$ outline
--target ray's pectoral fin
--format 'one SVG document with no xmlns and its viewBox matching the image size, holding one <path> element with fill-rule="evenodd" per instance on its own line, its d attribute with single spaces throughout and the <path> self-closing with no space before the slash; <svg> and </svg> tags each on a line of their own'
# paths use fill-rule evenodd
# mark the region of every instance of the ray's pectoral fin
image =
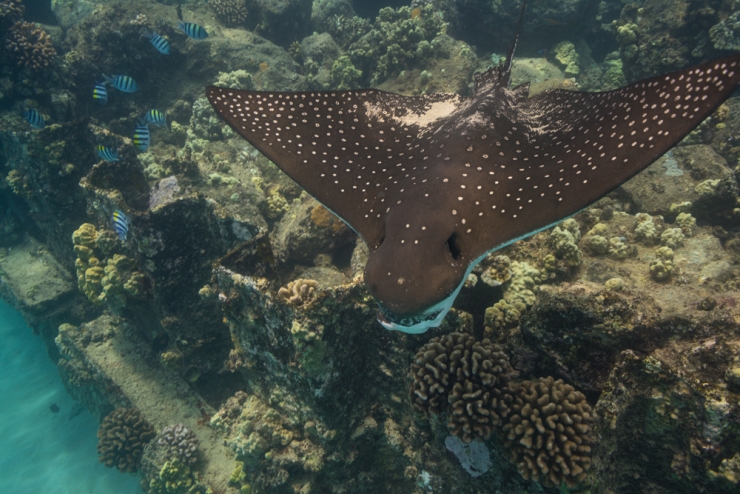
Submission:
<svg viewBox="0 0 740 494">
<path fill-rule="evenodd" d="M 259 92 L 208 86 L 205 93 L 213 107 L 229 126 L 271 160 L 310 194 L 355 230 L 373 250 L 384 238 L 385 220 L 391 200 L 389 190 L 401 180 L 410 177 L 410 161 L 420 151 L 413 152 L 419 134 L 455 110 L 462 98 L 454 94 L 437 94 L 420 97 L 408 97 L 375 90 L 296 92 Z"/>
<path fill-rule="evenodd" d="M 543 182 L 559 193 L 550 196 L 549 213 L 540 218 L 538 227 L 545 226 L 574 213 L 603 196 L 645 168 L 685 137 L 704 119 L 708 117 L 735 89 L 740 80 L 740 56 L 736 55 L 665 75 L 641 81 L 610 92 L 592 93 L 558 90 L 542 93 L 525 102 L 524 115 L 532 119 L 538 140 L 543 143 L 540 154 L 549 153 L 541 172 L 546 176 Z"/>
</svg>

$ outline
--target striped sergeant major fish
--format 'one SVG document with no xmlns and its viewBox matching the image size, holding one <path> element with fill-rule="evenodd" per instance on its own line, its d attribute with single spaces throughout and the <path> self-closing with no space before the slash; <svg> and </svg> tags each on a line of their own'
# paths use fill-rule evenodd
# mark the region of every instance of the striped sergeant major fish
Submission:
<svg viewBox="0 0 740 494">
<path fill-rule="evenodd" d="M 168 41 L 163 37 L 145 27 L 143 27 L 141 31 L 141 36 L 147 38 L 152 45 L 161 53 L 167 55 L 170 53 L 170 45 Z"/>
<path fill-rule="evenodd" d="M 103 145 L 97 145 L 97 153 L 100 158 L 108 162 L 118 161 L 119 157 L 117 151 L 110 149 Z"/>
<path fill-rule="evenodd" d="M 139 118 L 136 123 L 136 127 L 134 132 L 133 141 L 136 149 L 144 153 L 148 148 L 150 144 L 150 132 L 148 127 L 148 123 L 145 119 Z"/>
<path fill-rule="evenodd" d="M 167 127 L 166 118 L 164 114 L 158 110 L 152 109 L 147 112 L 146 117 L 146 121 L 155 125 L 159 127 Z"/>
<path fill-rule="evenodd" d="M 188 37 L 198 40 L 204 39 L 208 37 L 208 34 L 204 28 L 198 24 L 180 21 L 177 27 L 182 30 Z"/>
<path fill-rule="evenodd" d="M 24 110 L 23 115 L 24 117 L 29 123 L 33 128 L 39 130 L 45 128 L 45 122 L 43 118 L 39 112 L 35 109 L 31 109 L 27 110 Z"/>
<path fill-rule="evenodd" d="M 133 93 L 139 89 L 137 84 L 135 80 L 129 76 L 123 75 L 118 75 L 108 76 L 104 74 L 103 75 L 104 80 L 105 78 L 105 82 L 111 84 L 112 86 L 120 91 L 128 93 Z"/>
<path fill-rule="evenodd" d="M 126 241 L 130 223 L 131 221 L 129 217 L 122 211 L 117 209 L 113 211 L 111 218 L 113 227 L 118 236 L 121 241 Z"/>
<path fill-rule="evenodd" d="M 96 102 L 102 106 L 106 104 L 108 100 L 108 94 L 106 85 L 106 81 L 97 81 L 93 89 L 93 98 Z"/>
</svg>

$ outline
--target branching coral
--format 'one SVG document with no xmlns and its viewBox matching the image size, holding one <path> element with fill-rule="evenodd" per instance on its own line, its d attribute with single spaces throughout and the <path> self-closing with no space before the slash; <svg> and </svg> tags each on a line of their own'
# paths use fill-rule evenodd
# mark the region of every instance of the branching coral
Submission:
<svg viewBox="0 0 740 494">
<path fill-rule="evenodd" d="M 235 26 L 242 25 L 246 22 L 248 15 L 248 11 L 245 0 L 209 0 L 209 4 L 219 20 L 224 24 L 228 26 Z"/>
<path fill-rule="evenodd" d="M 97 447 L 100 462 L 109 467 L 115 467 L 122 472 L 134 472 L 138 470 L 144 446 L 155 437 L 155 431 L 152 425 L 143 418 L 137 408 L 118 408 L 105 417 L 98 431 L 99 442 Z"/>
<path fill-rule="evenodd" d="M 52 45 L 49 35 L 41 28 L 32 23 L 24 22 L 17 22 L 10 27 L 5 37 L 5 49 L 15 61 L 17 61 L 18 66 L 23 67 L 36 72 L 44 70 L 52 65 L 56 54 L 56 52 Z"/>
<path fill-rule="evenodd" d="M 21 19 L 25 9 L 21 1 L 22 0 L 0 0 L 0 26 L 4 29 Z"/>
<path fill-rule="evenodd" d="M 547 486 L 559 486 L 562 482 L 571 487 L 584 479 L 591 462 L 590 456 L 591 408 L 586 401 L 584 395 L 562 381 L 548 377 L 533 381 L 524 381 L 512 389 L 513 401 L 510 406 L 511 414 L 503 428 L 506 439 L 505 445 L 511 460 L 524 478 L 540 481 Z"/>
<path fill-rule="evenodd" d="M 355 68 L 351 61 L 349 56 L 344 55 L 338 58 L 333 64 L 331 70 L 331 78 L 333 87 L 339 90 L 344 90 L 356 88 L 360 85 L 360 78 L 363 72 Z"/>
<path fill-rule="evenodd" d="M 288 283 L 288 285 L 279 289 L 278 295 L 284 299 L 290 304 L 296 306 L 303 306 L 314 297 L 314 291 L 318 288 L 318 284 L 315 280 L 301 279 L 296 280 Z"/>
<path fill-rule="evenodd" d="M 419 350 L 414 359 L 409 375 L 412 379 L 409 398 L 416 409 L 428 415 L 450 410 L 448 426 L 452 434 L 469 443 L 476 437 L 489 438 L 493 427 L 501 424 L 508 411 L 502 392 L 512 371 L 508 357 L 498 345 L 493 344 L 487 339 L 477 342 L 472 335 L 457 332 L 432 339 Z"/>
</svg>

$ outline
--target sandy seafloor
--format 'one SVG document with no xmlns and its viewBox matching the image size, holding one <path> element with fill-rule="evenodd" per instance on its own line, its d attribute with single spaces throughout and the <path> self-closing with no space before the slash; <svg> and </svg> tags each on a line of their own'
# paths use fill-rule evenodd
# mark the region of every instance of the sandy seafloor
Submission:
<svg viewBox="0 0 740 494">
<path fill-rule="evenodd" d="M 55 366 L 48 357 L 42 340 L 32 332 L 18 312 L 0 300 L 0 402 L 0 480 L 0 494 L 38 494 L 42 493 L 65 494 L 104 494 L 111 493 L 124 494 L 141 492 L 136 478 L 105 467 L 98 461 L 96 449 L 98 424 L 90 414 L 67 394 Z M 55 415 L 50 409 L 51 403 L 56 403 L 60 409 Z"/>
</svg>

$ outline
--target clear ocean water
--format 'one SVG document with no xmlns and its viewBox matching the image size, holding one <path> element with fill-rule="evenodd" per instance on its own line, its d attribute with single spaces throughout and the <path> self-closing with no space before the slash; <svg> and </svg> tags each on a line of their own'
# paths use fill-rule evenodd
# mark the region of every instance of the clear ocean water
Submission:
<svg viewBox="0 0 740 494">
<path fill-rule="evenodd" d="M 98 421 L 66 393 L 55 365 L 51 362 L 41 339 L 33 334 L 19 313 L 0 299 L 0 403 L 0 494 L 39 494 L 43 493 L 64 494 L 125 494 L 141 492 L 136 478 L 105 467 L 98 462 L 96 449 Z M 53 413 L 49 408 L 55 402 L 59 407 L 59 413 Z"/>
</svg>

